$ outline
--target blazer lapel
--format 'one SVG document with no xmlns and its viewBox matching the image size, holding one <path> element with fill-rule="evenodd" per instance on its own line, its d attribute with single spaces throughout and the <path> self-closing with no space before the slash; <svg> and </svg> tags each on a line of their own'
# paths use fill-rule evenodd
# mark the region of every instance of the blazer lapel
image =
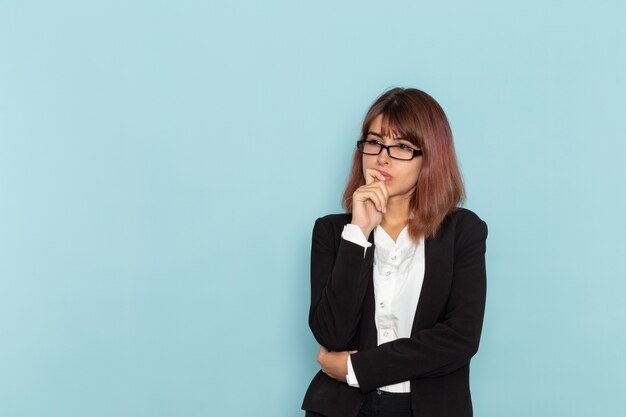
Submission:
<svg viewBox="0 0 626 417">
<path fill-rule="evenodd" d="M 367 349 L 376 347 L 378 342 L 377 337 L 377 333 L 375 321 L 375 301 L 373 279 L 373 268 L 369 271 L 368 284 L 363 305 L 360 329 L 360 339 L 359 344 L 361 349 Z M 369 236 L 368 240 L 372 245 L 371 250 L 375 250 L 374 231 Z"/>
<path fill-rule="evenodd" d="M 411 333 L 413 335 L 419 330 L 425 327 L 432 319 L 434 312 L 437 316 L 434 306 L 440 305 L 438 299 L 438 295 L 446 290 L 442 285 L 442 267 L 445 261 L 445 252 L 442 240 L 439 233 L 434 237 L 425 238 L 425 265 L 424 278 L 413 322 Z"/>
</svg>

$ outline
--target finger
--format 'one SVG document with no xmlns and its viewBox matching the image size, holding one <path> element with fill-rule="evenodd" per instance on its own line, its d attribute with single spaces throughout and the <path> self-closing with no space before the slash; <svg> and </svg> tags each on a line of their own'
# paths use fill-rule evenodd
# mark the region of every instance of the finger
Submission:
<svg viewBox="0 0 626 417">
<path fill-rule="evenodd" d="M 371 196 L 373 192 L 374 192 L 372 187 L 368 186 L 363 186 L 358 189 L 354 192 L 353 199 L 354 201 L 363 202 L 367 201 Z"/>
<path fill-rule="evenodd" d="M 366 184 L 370 184 L 377 181 L 385 181 L 385 177 L 378 170 L 370 168 L 366 168 L 365 176 Z"/>
<path fill-rule="evenodd" d="M 387 197 L 384 191 L 379 187 L 380 182 L 375 183 L 369 186 L 364 186 L 364 192 L 363 199 L 372 199 L 375 203 L 378 210 L 384 213 L 386 210 Z M 371 197 L 374 194 L 376 198 Z"/>
<path fill-rule="evenodd" d="M 320 345 L 320 349 L 317 355 L 316 354 L 316 359 L 319 364 L 322 364 L 323 357 L 328 353 L 328 351 L 325 347 L 321 346 Z"/>
<path fill-rule="evenodd" d="M 377 194 L 375 190 L 369 190 L 364 192 L 364 194 L 365 200 L 369 199 L 374 205 L 377 210 L 381 212 L 383 211 L 383 205 L 381 199 L 381 197 Z"/>
<path fill-rule="evenodd" d="M 382 181 L 374 184 L 372 185 L 375 185 L 379 187 L 383 192 L 385 197 L 385 200 L 388 200 L 389 196 L 389 194 L 386 182 Z"/>
<path fill-rule="evenodd" d="M 381 206 L 381 212 L 386 213 L 387 196 L 386 196 L 384 191 L 378 186 L 375 186 L 372 191 L 375 192 L 379 199 Z M 381 184 L 380 182 L 376 184 Z"/>
<path fill-rule="evenodd" d="M 369 168 L 365 170 L 365 181 L 367 185 L 368 185 L 376 181 L 376 174 L 375 170 Z"/>
<path fill-rule="evenodd" d="M 358 352 L 358 350 L 353 350 L 349 351 L 349 354 L 353 354 Z"/>
</svg>

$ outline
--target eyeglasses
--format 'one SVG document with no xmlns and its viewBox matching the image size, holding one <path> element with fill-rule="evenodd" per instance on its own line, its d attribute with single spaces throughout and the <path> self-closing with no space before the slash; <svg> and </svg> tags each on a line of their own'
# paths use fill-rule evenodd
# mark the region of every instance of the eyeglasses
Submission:
<svg viewBox="0 0 626 417">
<path fill-rule="evenodd" d="M 357 142 L 357 148 L 362 154 L 371 155 L 379 155 L 383 149 L 386 149 L 389 157 L 400 160 L 411 160 L 416 157 L 423 155 L 423 151 L 420 149 L 416 149 L 404 144 L 389 146 L 383 144 L 375 140 L 361 140 Z"/>
</svg>

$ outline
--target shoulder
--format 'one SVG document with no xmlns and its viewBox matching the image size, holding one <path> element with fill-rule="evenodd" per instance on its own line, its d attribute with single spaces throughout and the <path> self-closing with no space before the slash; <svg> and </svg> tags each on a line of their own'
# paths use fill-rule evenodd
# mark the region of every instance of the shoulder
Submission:
<svg viewBox="0 0 626 417">
<path fill-rule="evenodd" d="M 343 226 L 344 225 L 350 223 L 352 217 L 352 213 L 338 213 L 336 214 L 328 214 L 317 219 L 319 221 L 325 223 L 335 224 Z"/>
<path fill-rule="evenodd" d="M 350 223 L 352 217 L 351 213 L 339 213 L 335 214 L 329 214 L 318 218 L 315 222 L 314 231 L 324 231 L 328 233 L 335 234 L 340 234 L 343 229 L 345 225 Z"/>
<path fill-rule="evenodd" d="M 341 239 L 341 235 L 345 225 L 351 223 L 351 213 L 342 213 L 338 214 L 330 214 L 316 219 L 313 229 L 312 237 L 314 248 L 325 248 L 328 252 L 332 251 L 336 252 L 340 244 Z"/>
<path fill-rule="evenodd" d="M 474 212 L 466 208 L 461 207 L 457 207 L 445 217 L 440 229 L 437 235 L 452 235 L 455 241 L 462 241 L 468 239 L 486 239 L 488 231 L 487 223 Z"/>
<path fill-rule="evenodd" d="M 486 224 L 486 222 L 482 219 L 474 212 L 466 208 L 462 207 L 457 207 L 447 215 L 444 221 L 450 221 L 456 223 L 454 224 L 471 225 Z"/>
</svg>

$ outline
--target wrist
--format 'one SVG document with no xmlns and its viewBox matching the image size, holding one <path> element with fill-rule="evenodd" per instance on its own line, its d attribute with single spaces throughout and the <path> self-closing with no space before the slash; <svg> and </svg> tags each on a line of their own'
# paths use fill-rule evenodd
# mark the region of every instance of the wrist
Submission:
<svg viewBox="0 0 626 417">
<path fill-rule="evenodd" d="M 363 233 L 366 239 L 370 237 L 369 236 L 374 228 L 367 226 L 363 226 L 363 225 L 358 223 L 352 222 L 351 224 L 355 225 L 359 227 Z"/>
</svg>

